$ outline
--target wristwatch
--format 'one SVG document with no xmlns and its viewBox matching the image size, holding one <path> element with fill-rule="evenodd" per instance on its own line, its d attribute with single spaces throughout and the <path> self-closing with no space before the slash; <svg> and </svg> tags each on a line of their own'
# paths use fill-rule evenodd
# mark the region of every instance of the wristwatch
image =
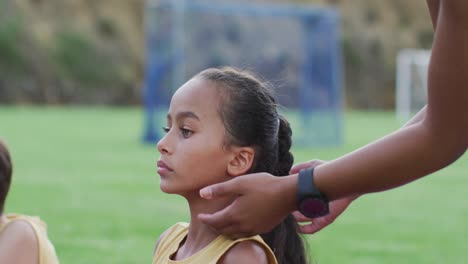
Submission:
<svg viewBox="0 0 468 264">
<path fill-rule="evenodd" d="M 299 211 L 305 216 L 309 218 L 314 218 L 326 215 L 329 213 L 329 202 L 328 198 L 315 187 L 314 180 L 314 168 L 307 168 L 309 169 L 304 169 L 299 172 L 297 190 L 297 206 Z"/>
</svg>

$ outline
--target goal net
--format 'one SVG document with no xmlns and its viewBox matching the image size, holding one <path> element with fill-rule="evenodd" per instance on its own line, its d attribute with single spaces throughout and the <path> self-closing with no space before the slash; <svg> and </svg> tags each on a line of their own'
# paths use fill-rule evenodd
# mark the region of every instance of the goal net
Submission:
<svg viewBox="0 0 468 264">
<path fill-rule="evenodd" d="M 295 145 L 329 145 L 342 143 L 342 94 L 341 59 L 339 29 L 339 16 L 334 9 L 306 6 L 241 3 L 236 1 L 160 0 L 147 3 L 145 20 L 147 65 L 143 100 L 145 104 L 145 126 L 144 139 L 150 143 L 159 139 L 158 129 L 166 123 L 165 118 L 171 97 L 175 90 L 195 74 L 209 67 L 234 66 L 238 68 L 250 70 L 273 84 L 278 101 L 284 108 L 283 112 L 291 123 L 293 131 L 293 141 Z"/>
</svg>

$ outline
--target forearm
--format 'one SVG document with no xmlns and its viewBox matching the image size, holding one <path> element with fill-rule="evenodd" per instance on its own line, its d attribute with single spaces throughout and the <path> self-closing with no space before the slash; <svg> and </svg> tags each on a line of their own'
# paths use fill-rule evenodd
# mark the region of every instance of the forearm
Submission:
<svg viewBox="0 0 468 264">
<path fill-rule="evenodd" d="M 468 119 L 466 115 L 468 111 L 468 19 L 468 1 L 463 0 L 457 1 L 451 0 L 441 2 L 438 14 L 436 35 L 429 67 L 428 94 L 428 103 L 422 119 L 382 139 L 368 145 L 350 154 L 316 168 L 316 174 L 315 179 L 317 187 L 329 196 L 331 200 L 352 195 L 381 191 L 400 186 L 429 174 L 442 168 L 453 162 L 465 152 L 468 144 Z"/>
<path fill-rule="evenodd" d="M 468 118 L 466 115 L 468 112 L 468 18 L 466 15 L 468 12 L 468 1 L 464 0 L 446 0 L 441 3 L 438 16 L 437 29 L 429 66 L 428 81 L 428 102 L 424 124 L 431 133 L 448 145 L 446 148 L 450 148 L 454 144 L 461 149 L 466 150 L 468 142 Z"/>
<path fill-rule="evenodd" d="M 318 188 L 326 194 L 332 200 L 343 197 L 387 190 L 410 182 L 433 172 L 453 162 L 463 153 L 467 146 L 463 148 L 458 143 L 440 139 L 421 123 L 401 130 L 380 140 L 358 150 L 343 157 L 320 166 L 315 169 L 315 182 Z"/>
<path fill-rule="evenodd" d="M 440 9 L 440 0 L 427 0 L 427 4 L 429 11 L 432 23 L 434 30 L 436 30 L 439 11 Z M 426 105 L 410 120 L 402 127 L 406 127 L 412 125 L 413 125 L 422 121 L 426 115 L 427 105 Z"/>
</svg>

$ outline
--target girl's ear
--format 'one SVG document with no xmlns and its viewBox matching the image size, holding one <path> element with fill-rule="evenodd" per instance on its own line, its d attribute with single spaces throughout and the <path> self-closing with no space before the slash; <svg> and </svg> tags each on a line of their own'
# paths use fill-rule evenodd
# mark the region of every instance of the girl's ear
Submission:
<svg viewBox="0 0 468 264">
<path fill-rule="evenodd" d="M 246 173 L 252 166 L 255 154 L 255 150 L 251 147 L 233 147 L 232 152 L 233 150 L 233 155 L 229 162 L 228 161 L 227 171 L 228 175 L 233 176 L 233 177 L 242 175 Z"/>
</svg>

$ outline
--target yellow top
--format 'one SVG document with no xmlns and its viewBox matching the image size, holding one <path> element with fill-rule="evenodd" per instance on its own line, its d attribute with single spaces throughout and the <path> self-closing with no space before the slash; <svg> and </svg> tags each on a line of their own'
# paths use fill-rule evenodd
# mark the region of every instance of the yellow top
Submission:
<svg viewBox="0 0 468 264">
<path fill-rule="evenodd" d="M 10 223 L 14 221 L 24 221 L 31 225 L 33 229 L 37 239 L 38 243 L 38 248 L 39 264 L 57 264 L 59 263 L 54 247 L 47 237 L 47 228 L 45 222 L 41 221 L 39 217 L 34 217 L 23 215 L 11 214 L 7 214 L 6 217 L 7 221 L 4 224 L 0 225 L 0 232 Z"/>
<path fill-rule="evenodd" d="M 254 241 L 261 245 L 267 255 L 269 264 L 277 264 L 275 256 L 269 247 L 260 236 L 256 236 L 234 240 L 222 235 L 217 237 L 207 246 L 193 255 L 185 259 L 177 261 L 171 260 L 170 257 L 179 250 L 179 245 L 188 233 L 188 223 L 178 223 L 168 229 L 164 237 L 161 239 L 153 257 L 152 264 L 185 264 L 189 263 L 194 264 L 216 264 L 221 257 L 232 247 L 237 243 L 244 241 Z"/>
</svg>

